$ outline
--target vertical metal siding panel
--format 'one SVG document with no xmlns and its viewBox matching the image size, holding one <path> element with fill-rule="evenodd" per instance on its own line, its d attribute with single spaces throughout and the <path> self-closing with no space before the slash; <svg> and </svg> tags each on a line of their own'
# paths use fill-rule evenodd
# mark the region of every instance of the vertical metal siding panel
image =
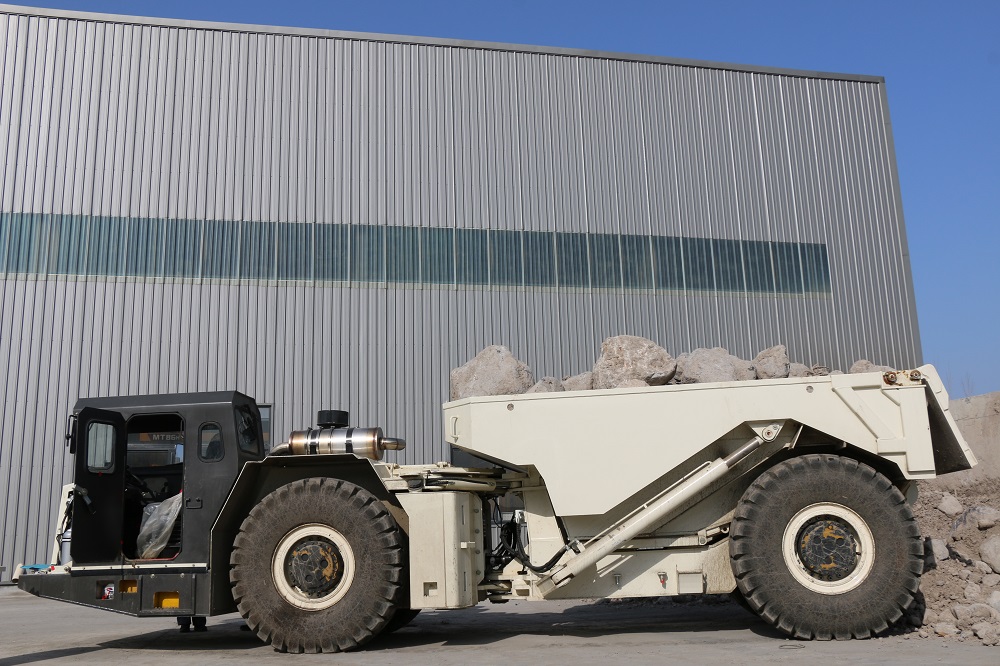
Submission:
<svg viewBox="0 0 1000 666">
<path fill-rule="evenodd" d="M 880 144 L 878 153 L 885 166 L 885 172 L 883 185 L 888 207 L 898 234 L 898 269 L 901 273 L 900 288 L 904 297 L 900 314 L 907 320 L 906 333 L 907 346 L 902 351 L 906 359 L 896 364 L 912 367 L 923 363 L 920 336 L 906 230 L 903 217 L 902 202 L 895 161 L 895 153 L 888 107 L 886 88 L 884 82 L 873 86 L 872 94 L 876 99 L 878 127 L 882 130 Z"/>
<path fill-rule="evenodd" d="M 834 185 L 840 187 L 844 227 L 852 232 L 845 245 L 848 251 L 841 280 L 841 287 L 845 292 L 842 306 L 845 311 L 843 321 L 849 324 L 850 339 L 854 340 L 853 351 L 856 358 L 867 355 L 867 342 L 871 337 L 871 327 L 874 322 L 869 316 L 873 309 L 872 300 L 879 284 L 867 284 L 867 288 L 858 288 L 867 282 L 863 276 L 868 276 L 868 265 L 861 253 L 866 243 L 865 234 L 858 235 L 857 230 L 864 218 L 852 182 L 853 174 L 856 168 L 849 138 L 851 115 L 850 101 L 839 86 L 831 91 L 835 114 L 833 135 L 836 139 L 837 162 L 840 166 L 839 177 Z M 844 359 L 845 366 L 852 362 L 849 357 Z"/>
<path fill-rule="evenodd" d="M 125 87 L 127 76 L 129 41 L 130 32 L 127 26 L 117 25 L 112 27 L 113 47 L 107 78 L 109 82 L 107 139 L 103 159 L 105 174 L 105 180 L 102 190 L 102 209 L 107 217 L 115 216 L 120 209 L 123 153 L 124 149 L 128 96 Z M 108 320 L 107 338 L 104 348 L 104 356 L 108 364 L 108 391 L 113 394 L 122 394 L 122 375 L 125 371 L 123 360 L 125 314 L 123 285 L 117 282 L 117 278 L 123 274 L 120 263 L 109 266 L 109 274 L 115 275 L 115 283 L 109 283 L 111 295 L 105 306 L 110 308 L 112 316 Z M 123 242 L 120 237 L 114 241 L 116 247 Z M 110 248 L 101 248 L 104 253 Z"/>
<path fill-rule="evenodd" d="M 30 305 L 33 300 L 33 282 L 20 281 L 15 285 L 13 306 L 14 320 L 11 335 L 18 351 L 14 366 L 14 371 L 8 378 L 14 385 L 13 396 L 8 395 L 5 404 L 12 426 L 12 442 L 24 443 L 30 435 L 26 422 L 28 410 L 27 395 L 27 385 L 31 382 L 30 367 L 33 363 L 31 357 L 32 314 Z M 24 474 L 24 470 L 32 469 L 30 462 L 31 448 L 21 445 L 12 452 L 12 466 L 8 490 L 11 497 L 18 498 L 17 507 L 24 496 L 30 496 L 31 475 Z M 26 541 L 32 538 L 24 510 L 16 510 L 5 517 L 5 541 L 14 544 L 15 556 L 25 553 Z M 35 532 L 36 527 L 31 525 L 31 532 Z"/>
<path fill-rule="evenodd" d="M 107 108 L 110 96 L 110 85 L 107 79 L 111 67 L 112 39 L 108 34 L 107 26 L 95 23 L 88 26 L 88 44 L 92 50 L 89 104 L 85 107 L 86 115 L 86 135 L 87 145 L 83 176 L 83 195 L 80 212 L 85 215 L 100 216 L 104 213 L 101 206 L 102 202 L 104 171 L 102 166 L 107 134 Z"/>
<path fill-rule="evenodd" d="M 29 531 L 35 526 L 36 537 L 34 543 L 28 542 L 27 552 L 44 552 L 51 543 L 54 535 L 50 534 L 54 505 L 53 499 L 62 482 L 62 457 L 66 454 L 54 430 L 62 419 L 54 403 L 58 392 L 49 388 L 59 385 L 59 366 L 52 362 L 59 342 L 53 335 L 59 330 L 58 325 L 61 313 L 57 311 L 57 297 L 59 290 L 59 282 L 36 282 L 43 288 L 44 296 L 41 303 L 36 305 L 40 315 L 39 356 L 34 371 L 38 378 L 36 386 L 32 394 L 33 422 L 30 426 L 36 439 L 32 459 L 33 480 L 29 498 L 33 499 L 34 511 L 29 510 L 27 517 Z"/>
<path fill-rule="evenodd" d="M 855 95 L 845 95 L 845 107 L 850 109 L 847 120 L 849 124 L 845 129 L 847 147 L 852 164 L 848 177 L 856 214 L 855 223 L 860 227 L 864 222 L 873 223 L 875 234 L 865 237 L 864 242 L 878 252 L 878 239 L 882 234 L 878 219 L 873 217 L 875 212 L 869 198 L 862 195 L 865 184 L 870 178 L 869 166 L 860 146 L 852 139 L 856 139 L 864 123 L 863 112 L 859 105 Z M 859 246 L 858 266 L 864 266 L 864 272 L 858 275 L 870 275 L 877 278 L 876 286 L 866 298 L 866 304 L 872 313 L 877 307 L 877 293 L 884 293 L 887 288 L 885 273 L 871 274 L 868 263 L 860 252 L 863 248 Z M 864 342 L 866 349 L 870 348 L 874 337 L 875 318 L 866 318 L 869 325 L 866 338 Z M 865 353 L 871 354 L 874 349 Z"/>
<path fill-rule="evenodd" d="M 894 238 L 894 228 L 889 224 L 877 193 L 873 191 L 876 183 L 878 165 L 874 162 L 878 155 L 873 142 L 879 140 L 871 134 L 878 131 L 873 126 L 874 120 L 866 103 L 865 91 L 858 89 L 852 101 L 855 106 L 857 122 L 854 128 L 854 142 L 857 147 L 858 176 L 860 182 L 856 183 L 859 198 L 863 200 L 862 208 L 864 217 L 874 228 L 875 232 L 870 241 L 877 254 L 887 258 L 893 254 L 888 246 L 897 244 Z M 876 358 L 890 360 L 896 356 L 895 348 L 902 336 L 899 326 L 900 318 L 894 316 L 892 321 L 881 321 L 881 340 L 874 337 L 869 343 Z M 895 281 L 894 262 L 887 262 L 891 265 L 881 272 L 883 287 L 875 298 L 882 301 L 881 295 L 895 292 L 899 286 Z"/>
<path fill-rule="evenodd" d="M 12 522 L 16 512 L 10 508 L 16 506 L 20 498 L 11 491 L 16 468 L 13 462 L 15 451 L 13 419 L 4 419 L 0 426 L 0 481 L 6 491 L 0 495 L 0 534 L 3 538 L 3 556 L 13 558 L 12 549 L 17 538 Z M 15 331 L 13 323 L 15 317 L 14 298 L 17 284 L 15 280 L 4 279 L 0 315 L 0 368 L 8 379 L 0 387 L 0 398 L 5 406 L 13 403 L 12 393 L 16 386 L 10 379 L 15 372 L 15 351 L 17 347 L 14 339 Z"/>
<path fill-rule="evenodd" d="M 13 118 L 14 96 L 18 86 L 15 85 L 15 75 L 18 49 L 26 43 L 18 39 L 18 19 L 5 14 L 0 14 L 0 68 L 0 173 L 3 177 L 0 181 L 0 204 L 3 210 L 10 210 L 10 200 L 13 181 L 9 172 L 11 162 L 8 158 L 12 150 L 10 143 L 17 126 Z"/>
<path fill-rule="evenodd" d="M 218 42 L 218 34 L 210 31 L 184 32 L 178 38 L 177 102 L 173 110 L 173 121 L 179 129 L 172 175 L 176 182 L 172 184 L 178 196 L 175 216 L 178 221 L 203 219 L 206 215 L 208 183 L 213 180 L 214 170 L 211 161 L 212 127 L 218 110 L 215 96 L 217 69 L 215 54 Z"/>
<path fill-rule="evenodd" d="M 816 172 L 817 191 L 816 200 L 818 225 L 823 229 L 824 237 L 828 244 L 831 278 L 833 284 L 838 285 L 837 274 L 836 253 L 841 244 L 832 242 L 836 205 L 829 191 L 830 172 L 825 130 L 826 120 L 823 112 L 827 108 L 825 91 L 819 82 L 810 81 L 808 87 L 811 112 L 809 131 L 814 147 L 814 168 Z M 842 334 L 837 304 L 839 299 L 836 293 L 831 294 L 827 303 L 828 317 L 823 335 L 823 348 L 840 350 L 839 338 Z M 814 352 L 813 356 L 806 362 L 821 362 Z M 841 364 L 840 359 L 831 357 L 827 362 Z"/>
<path fill-rule="evenodd" d="M 878 306 L 884 311 L 890 311 L 892 304 L 886 296 L 890 294 L 906 293 L 906 286 L 901 274 L 902 265 L 898 258 L 902 253 L 894 249 L 902 246 L 897 221 L 889 203 L 893 186 L 888 182 L 884 171 L 883 152 L 882 116 L 878 111 L 878 89 L 874 86 L 858 90 L 857 101 L 862 122 L 858 129 L 857 142 L 863 157 L 865 178 L 862 193 L 868 201 L 871 217 L 876 223 L 876 248 L 880 255 L 887 258 L 883 270 L 885 289 L 879 293 L 881 302 Z M 891 321 L 884 321 L 877 339 L 872 339 L 872 346 L 877 349 L 882 363 L 902 364 L 905 355 L 903 351 L 910 341 L 909 324 L 901 308 Z M 891 256 L 897 260 L 888 260 Z"/>
<path fill-rule="evenodd" d="M 182 128 L 175 128 L 176 116 L 189 117 L 185 113 L 178 114 L 174 107 L 178 104 L 183 105 L 186 101 L 177 82 L 184 74 L 178 64 L 178 58 L 184 66 L 193 66 L 193 58 L 179 56 L 179 37 L 178 30 L 166 27 L 162 32 L 161 55 L 162 59 L 161 74 L 161 95 L 158 106 L 157 163 L 152 176 L 150 217 L 175 219 L 181 214 L 179 208 L 179 193 L 174 190 L 177 184 L 175 161 L 179 153 L 178 144 L 183 137 Z"/>
<path fill-rule="evenodd" d="M 231 34 L 226 32 L 209 32 L 210 42 L 206 51 L 208 55 L 208 67 L 202 91 L 195 89 L 194 94 L 208 101 L 209 110 L 207 121 L 202 123 L 202 144 L 200 148 L 200 158 L 197 168 L 198 196 L 198 206 L 191 217 L 198 219 L 224 219 L 220 213 L 219 196 L 224 193 L 224 166 L 220 164 L 220 142 L 225 138 L 225 118 L 228 110 L 225 104 L 226 78 L 226 66 Z"/>
<path fill-rule="evenodd" d="M 24 210 L 43 210 L 45 189 L 45 180 L 44 165 L 48 162 L 47 158 L 49 132 L 54 89 L 53 80 L 55 61 L 55 36 L 52 20 L 43 20 L 38 27 L 39 42 L 36 54 L 36 74 L 38 78 L 33 85 L 38 90 L 35 94 L 35 105 L 32 111 L 32 123 L 35 127 L 28 155 L 28 163 L 26 171 L 26 181 L 27 192 L 24 204 Z"/>
<path fill-rule="evenodd" d="M 235 147 L 235 133 L 239 101 L 239 91 L 246 87 L 241 75 L 247 70 L 242 51 L 247 35 L 224 32 L 219 64 L 220 70 L 219 108 L 216 134 L 213 138 L 216 152 L 216 167 L 214 187 L 209 194 L 212 204 L 205 219 L 233 220 L 234 175 L 237 169 L 232 158 Z"/>
<path fill-rule="evenodd" d="M 807 235 L 814 241 L 813 228 L 805 225 L 816 218 L 812 198 L 815 194 L 811 171 L 801 157 L 812 152 L 812 146 L 808 145 L 808 138 L 803 131 L 804 121 L 804 107 L 802 103 L 805 82 L 801 80 L 793 81 L 784 81 L 784 94 L 785 134 L 788 145 L 788 167 L 792 185 L 793 224 L 790 235 L 797 241 L 803 241 Z M 793 311 L 795 319 L 792 327 L 785 336 L 785 344 L 796 359 L 807 359 L 814 356 L 808 343 L 816 333 L 814 323 L 820 315 L 817 300 L 806 297 L 799 301 Z"/>
<path fill-rule="evenodd" d="M 72 30 L 73 38 L 73 80 L 72 95 L 73 103 L 70 108 L 70 116 L 68 124 L 69 135 L 67 140 L 66 173 L 67 180 L 63 197 L 63 211 L 67 213 L 79 213 L 82 208 L 82 187 L 83 169 L 81 165 L 84 159 L 87 133 L 85 125 L 88 116 L 84 113 L 89 92 L 86 88 L 86 77 L 90 67 L 89 59 L 87 55 L 87 43 L 88 25 L 74 22 Z"/>
<path fill-rule="evenodd" d="M 853 312 L 863 312 L 867 309 L 859 302 L 853 302 L 851 287 L 858 275 L 854 253 L 857 240 L 855 236 L 854 216 L 844 183 L 845 175 L 848 168 L 842 152 L 841 129 L 837 123 L 842 116 L 836 88 L 827 82 L 820 82 L 827 107 L 823 136 L 827 145 L 828 185 L 836 216 L 834 222 L 842 229 L 838 234 L 843 242 L 831 248 L 831 263 L 836 262 L 831 268 L 837 269 L 836 294 L 838 316 L 848 340 L 857 340 L 862 335 L 857 326 L 864 324 L 855 319 Z M 842 367 L 851 363 L 850 356 L 855 356 L 857 349 L 850 349 L 837 360 Z"/>
<path fill-rule="evenodd" d="M 14 210 L 21 210 L 24 204 L 27 164 L 31 138 L 32 116 L 32 106 L 40 93 L 39 86 L 34 86 L 35 70 L 41 62 L 34 55 L 38 47 L 37 19 L 31 18 L 25 22 L 23 37 L 25 48 L 24 54 L 19 54 L 18 71 L 15 85 L 21 89 L 17 91 L 16 102 L 12 109 L 12 123 L 16 124 L 17 129 L 12 134 L 14 150 L 8 153 L 7 159 L 11 164 L 11 168 L 6 177 L 11 178 L 10 205 Z"/>
<path fill-rule="evenodd" d="M 131 214 L 133 166 L 136 160 L 135 149 L 135 138 L 137 134 L 138 111 L 140 102 L 137 88 L 140 65 L 140 54 L 143 47 L 141 28 L 136 26 L 125 26 L 126 47 L 123 54 L 119 93 L 121 106 L 120 111 L 119 132 L 115 163 L 116 171 L 113 195 L 112 215 L 127 217 Z"/>
<path fill-rule="evenodd" d="M 149 192 L 154 161 L 154 142 L 158 104 L 160 93 L 159 87 L 161 63 L 160 58 L 160 31 L 144 26 L 143 31 L 139 86 L 140 108 L 136 139 L 137 151 L 140 157 L 133 174 L 133 200 L 131 212 L 132 217 L 152 217 L 149 208 Z"/>
<path fill-rule="evenodd" d="M 30 104 L 31 94 L 29 66 L 27 54 L 33 48 L 36 37 L 33 31 L 29 31 L 29 20 L 21 19 L 16 22 L 15 50 L 6 66 L 10 69 L 10 101 L 7 107 L 9 122 L 4 163 L 4 180 L 1 184 L 3 195 L 2 201 L 5 210 L 16 210 L 16 206 L 21 203 L 24 178 L 18 176 L 24 170 L 22 154 L 24 149 L 25 136 L 30 126 L 30 118 L 25 118 L 24 105 Z"/>
<path fill-rule="evenodd" d="M 65 181 L 67 154 L 70 110 L 75 104 L 72 84 L 73 52 L 72 33 L 69 29 L 69 23 L 61 20 L 56 22 L 56 65 L 52 85 L 55 90 L 55 96 L 50 133 L 50 153 L 46 163 L 46 200 L 42 212 L 51 212 L 62 209 L 62 203 L 65 190 Z"/>
</svg>

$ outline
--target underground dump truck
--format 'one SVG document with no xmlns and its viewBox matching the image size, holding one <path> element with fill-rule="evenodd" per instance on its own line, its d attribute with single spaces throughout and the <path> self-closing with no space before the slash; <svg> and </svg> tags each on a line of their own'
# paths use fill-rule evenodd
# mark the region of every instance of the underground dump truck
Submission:
<svg viewBox="0 0 1000 666">
<path fill-rule="evenodd" d="M 913 602 L 923 567 L 923 544 L 910 507 L 918 480 L 972 467 L 976 461 L 949 413 L 948 395 L 931 365 L 911 371 L 462 399 L 443 405 L 446 440 L 476 464 L 395 465 L 382 462 L 383 452 L 404 446 L 377 428 L 349 427 L 347 413 L 320 411 L 317 427 L 291 433 L 287 441 L 264 455 L 259 413 L 253 399 L 236 392 L 79 400 L 67 435 L 75 463 L 75 482 L 65 488 L 66 512 L 58 516 L 52 565 L 24 567 L 17 584 L 32 594 L 137 616 L 176 616 L 203 625 L 206 617 L 239 610 L 252 630 L 279 650 L 315 652 L 354 649 L 409 622 L 422 609 L 458 609 L 489 601 L 640 597 L 732 593 L 766 621 L 798 639 L 864 638 L 888 629 Z"/>
</svg>

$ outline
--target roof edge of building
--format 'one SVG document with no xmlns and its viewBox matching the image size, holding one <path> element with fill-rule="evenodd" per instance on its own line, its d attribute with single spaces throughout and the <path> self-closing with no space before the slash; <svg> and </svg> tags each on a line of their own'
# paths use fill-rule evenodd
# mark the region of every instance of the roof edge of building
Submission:
<svg viewBox="0 0 1000 666">
<path fill-rule="evenodd" d="M 574 48 L 501 43 L 497 42 L 345 31 L 314 28 L 306 28 L 137 16 L 21 6 L 0 3 L 0 13 L 33 17 L 65 19 L 163 27 L 172 27 L 230 32 L 341 39 L 348 40 L 474 49 L 589 58 L 752 73 L 770 74 L 803 78 L 824 79 L 884 84 L 886 80 L 881 76 L 826 72 L 740 64 Z"/>
</svg>

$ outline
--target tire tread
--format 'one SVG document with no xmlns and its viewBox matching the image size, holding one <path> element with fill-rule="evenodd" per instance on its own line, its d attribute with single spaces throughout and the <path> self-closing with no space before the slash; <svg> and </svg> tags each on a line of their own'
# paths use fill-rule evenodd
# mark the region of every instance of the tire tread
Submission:
<svg viewBox="0 0 1000 666">
<path fill-rule="evenodd" d="M 918 588 L 923 566 L 923 547 L 918 526 L 904 497 L 887 478 L 868 465 L 849 458 L 832 454 L 810 454 L 785 460 L 761 474 L 746 491 L 734 513 L 730 534 L 731 563 L 739 590 L 760 617 L 783 632 L 800 639 L 832 639 L 865 638 L 883 633 L 901 618 L 911 603 Z M 836 604 L 831 598 L 808 590 L 797 583 L 793 586 L 775 583 L 783 571 L 791 581 L 780 552 L 770 552 L 770 558 L 761 557 L 763 539 L 773 540 L 785 527 L 776 525 L 771 516 L 780 506 L 792 501 L 811 503 L 789 495 L 809 496 L 809 482 L 835 478 L 845 483 L 862 484 L 890 515 L 886 521 L 870 528 L 888 532 L 882 536 L 900 541 L 896 546 L 907 560 L 895 573 L 878 569 L 887 565 L 877 559 L 871 577 L 892 577 L 896 589 L 888 590 L 874 589 L 875 580 L 867 581 L 843 597 L 861 598 L 864 590 L 872 597 L 858 603 L 851 613 L 834 619 L 816 608 L 818 603 Z M 885 548 L 884 542 L 876 536 L 876 553 Z M 795 596 L 794 601 L 782 597 Z"/>
<path fill-rule="evenodd" d="M 236 537 L 230 557 L 230 577 L 233 597 L 248 626 L 262 640 L 281 652 L 308 653 L 348 651 L 364 645 L 384 628 L 403 601 L 403 575 L 405 541 L 393 518 L 375 496 L 358 486 L 342 480 L 325 477 L 311 477 L 286 484 L 271 492 L 250 510 Z M 362 585 L 366 588 L 358 592 L 366 603 L 354 603 L 354 612 L 360 604 L 364 608 L 339 619 L 336 627 L 322 632 L 305 626 L 290 632 L 277 628 L 277 620 L 270 619 L 266 601 L 255 597 L 253 592 L 261 593 L 251 583 L 259 584 L 262 577 L 270 582 L 270 558 L 261 558 L 261 535 L 284 523 L 295 526 L 287 515 L 291 506 L 304 503 L 310 505 L 321 505 L 331 510 L 324 520 L 342 531 L 357 531 L 373 542 L 376 555 L 377 580 L 356 580 L 352 585 Z M 297 612 L 286 604 L 285 613 Z M 273 606 L 279 601 L 269 600 Z"/>
</svg>

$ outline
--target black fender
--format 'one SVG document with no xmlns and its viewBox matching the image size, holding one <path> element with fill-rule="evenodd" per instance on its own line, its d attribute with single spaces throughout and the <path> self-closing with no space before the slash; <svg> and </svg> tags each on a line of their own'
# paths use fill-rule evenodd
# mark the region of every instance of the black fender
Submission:
<svg viewBox="0 0 1000 666">
<path fill-rule="evenodd" d="M 235 612 L 237 608 L 232 597 L 229 577 L 230 559 L 233 543 L 243 521 L 251 510 L 262 498 L 282 485 L 304 478 L 323 477 L 342 479 L 366 489 L 380 499 L 405 531 L 408 527 L 404 512 L 396 499 L 385 487 L 371 460 L 348 454 L 306 455 L 271 456 L 259 461 L 248 462 L 242 469 L 212 528 L 211 541 L 210 568 L 212 574 L 211 615 Z"/>
</svg>

